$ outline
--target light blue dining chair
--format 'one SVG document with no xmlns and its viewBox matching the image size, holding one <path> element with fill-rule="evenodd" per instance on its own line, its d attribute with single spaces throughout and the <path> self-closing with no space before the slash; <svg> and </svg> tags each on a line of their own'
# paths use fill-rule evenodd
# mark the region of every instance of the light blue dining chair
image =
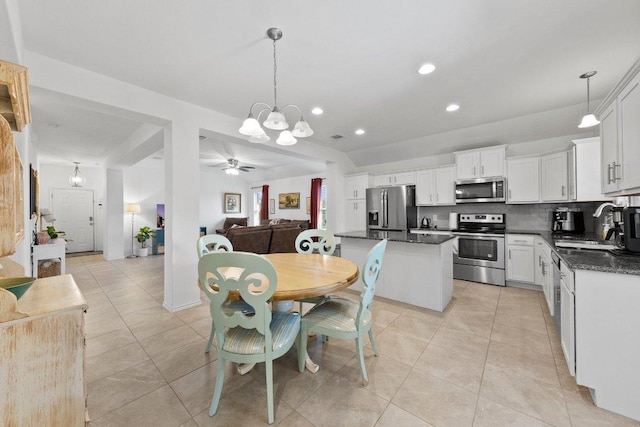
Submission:
<svg viewBox="0 0 640 427">
<path fill-rule="evenodd" d="M 361 278 L 364 285 L 359 301 L 336 297 L 329 299 L 323 303 L 316 306 L 303 316 L 301 321 L 298 357 L 299 372 L 304 371 L 307 348 L 307 334 L 312 331 L 327 336 L 345 339 L 355 339 L 364 385 L 368 385 L 368 378 L 364 361 L 363 344 L 364 335 L 368 334 L 375 356 L 379 355 L 373 336 L 371 308 L 374 296 L 375 288 L 382 264 L 385 249 L 388 241 L 383 239 L 370 250 L 361 273 Z"/>
<path fill-rule="evenodd" d="M 315 253 L 325 255 L 333 255 L 336 248 L 336 241 L 334 236 L 330 231 L 319 229 L 309 229 L 301 232 L 297 237 L 295 241 L 295 248 L 297 253 L 307 254 L 311 254 Z M 299 304 L 299 312 L 302 314 L 303 303 L 319 304 L 323 302 L 328 298 L 334 295 L 329 295 L 327 296 L 315 297 L 298 300 Z"/>
<path fill-rule="evenodd" d="M 227 252 L 233 252 L 233 247 L 231 243 L 225 236 L 221 235 L 213 234 L 205 235 L 200 237 L 197 242 L 197 249 L 199 258 L 206 253 L 226 251 Z"/>
<path fill-rule="evenodd" d="M 197 250 L 199 258 L 209 253 L 228 252 L 233 252 L 233 247 L 230 241 L 225 236 L 219 235 L 206 235 L 200 237 L 197 242 Z M 252 307 L 241 300 L 229 300 L 225 305 L 224 309 L 230 312 L 237 310 L 252 312 Z M 204 353 L 209 353 L 215 333 L 215 326 L 213 320 L 212 321 L 210 336 Z"/>
<path fill-rule="evenodd" d="M 277 288 L 277 276 L 274 267 L 267 259 L 251 253 L 235 252 L 209 254 L 203 256 L 199 261 L 198 267 L 199 279 L 211 301 L 210 310 L 216 330 L 218 361 L 216 384 L 209 413 L 212 417 L 217 411 L 224 381 L 225 365 L 227 361 L 242 363 L 265 363 L 267 394 L 268 418 L 269 424 L 274 423 L 273 380 L 273 360 L 282 356 L 290 349 L 298 337 L 300 325 L 300 313 L 272 312 L 268 303 Z M 252 314 L 238 309 L 231 314 L 225 305 L 231 292 L 238 291 L 243 300 L 252 307 Z M 229 267 L 234 269 L 230 272 L 224 270 Z"/>
</svg>

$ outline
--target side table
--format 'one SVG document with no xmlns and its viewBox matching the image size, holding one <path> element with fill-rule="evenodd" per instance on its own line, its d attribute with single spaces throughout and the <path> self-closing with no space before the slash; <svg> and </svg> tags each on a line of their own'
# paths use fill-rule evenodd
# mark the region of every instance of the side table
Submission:
<svg viewBox="0 0 640 427">
<path fill-rule="evenodd" d="M 45 244 L 32 246 L 32 277 L 38 277 L 38 263 L 40 260 L 51 259 L 60 259 L 61 265 L 61 275 L 65 274 L 66 243 L 61 243 L 59 244 Z"/>
</svg>

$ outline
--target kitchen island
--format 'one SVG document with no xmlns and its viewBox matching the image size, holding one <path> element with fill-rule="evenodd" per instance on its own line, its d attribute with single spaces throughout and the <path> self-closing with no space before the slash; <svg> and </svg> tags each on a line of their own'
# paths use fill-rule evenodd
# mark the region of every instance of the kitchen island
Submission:
<svg viewBox="0 0 640 427">
<path fill-rule="evenodd" d="M 341 256 L 354 262 L 359 266 L 363 265 L 370 249 L 380 240 L 387 238 L 388 242 L 383 261 L 383 266 L 376 287 L 375 295 L 442 312 L 451 300 L 453 288 L 453 256 L 452 245 L 454 237 L 449 235 L 419 234 L 394 231 L 356 231 L 334 234 L 341 239 Z M 362 290 L 362 282 L 358 281 L 352 288 Z"/>
</svg>

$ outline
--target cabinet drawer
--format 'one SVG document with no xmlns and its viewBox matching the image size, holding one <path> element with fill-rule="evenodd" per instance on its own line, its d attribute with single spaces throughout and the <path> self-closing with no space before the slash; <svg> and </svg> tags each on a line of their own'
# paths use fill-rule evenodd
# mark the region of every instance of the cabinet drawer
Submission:
<svg viewBox="0 0 640 427">
<path fill-rule="evenodd" d="M 533 246 L 534 244 L 535 236 L 531 235 L 514 235 L 511 234 L 507 235 L 507 243 L 508 245 L 512 245 Z"/>
</svg>

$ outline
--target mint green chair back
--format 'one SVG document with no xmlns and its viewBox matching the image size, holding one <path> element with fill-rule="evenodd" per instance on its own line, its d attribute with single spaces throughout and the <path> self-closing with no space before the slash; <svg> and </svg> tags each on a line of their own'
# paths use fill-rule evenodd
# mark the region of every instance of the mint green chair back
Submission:
<svg viewBox="0 0 640 427">
<path fill-rule="evenodd" d="M 309 229 L 301 232 L 297 237 L 295 243 L 295 248 L 298 253 L 317 253 L 325 255 L 333 255 L 336 248 L 336 243 L 334 235 L 328 231 L 320 229 Z"/>
<path fill-rule="evenodd" d="M 210 310 L 214 325 L 218 356 L 218 363 L 216 383 L 209 414 L 212 417 L 217 411 L 224 381 L 225 365 L 227 361 L 239 363 L 253 363 L 264 362 L 266 369 L 267 403 L 269 424 L 274 423 L 273 386 L 273 372 L 272 361 L 286 353 L 297 339 L 300 325 L 300 317 L 298 313 L 272 313 L 268 302 L 277 288 L 277 276 L 273 265 L 266 259 L 251 253 L 237 252 L 205 254 L 199 261 L 198 266 L 199 280 L 210 299 Z M 230 310 L 228 300 L 231 292 L 237 292 L 248 306 L 252 307 L 250 311 L 240 309 Z"/>
<path fill-rule="evenodd" d="M 387 243 L 387 240 L 382 240 L 369 251 L 366 261 L 361 271 L 361 277 L 364 287 L 358 302 L 345 298 L 335 297 L 317 305 L 304 315 L 301 322 L 299 342 L 298 361 L 299 371 L 303 373 L 307 351 L 307 336 L 309 332 L 315 332 L 324 336 L 334 337 L 344 339 L 355 339 L 364 385 L 368 385 L 368 378 L 364 361 L 363 342 L 364 336 L 368 334 L 375 356 L 379 355 L 373 335 L 372 324 L 372 305 L 376 284 L 378 280 Z"/>
<path fill-rule="evenodd" d="M 206 235 L 200 237 L 197 242 L 197 247 L 198 257 L 200 258 L 204 255 L 209 253 L 226 252 L 233 252 L 233 247 L 230 241 L 225 236 L 219 235 Z M 249 310 L 252 308 L 240 300 L 230 300 L 227 304 L 226 309 L 231 310 L 238 309 L 245 310 Z M 212 345 L 215 332 L 215 327 L 213 321 L 212 322 L 210 336 L 204 353 L 209 353 Z"/>
<path fill-rule="evenodd" d="M 208 253 L 225 251 L 228 252 L 233 252 L 233 247 L 231 243 L 225 236 L 214 234 L 202 236 L 198 239 L 197 244 L 197 250 L 199 258 Z"/>
</svg>

